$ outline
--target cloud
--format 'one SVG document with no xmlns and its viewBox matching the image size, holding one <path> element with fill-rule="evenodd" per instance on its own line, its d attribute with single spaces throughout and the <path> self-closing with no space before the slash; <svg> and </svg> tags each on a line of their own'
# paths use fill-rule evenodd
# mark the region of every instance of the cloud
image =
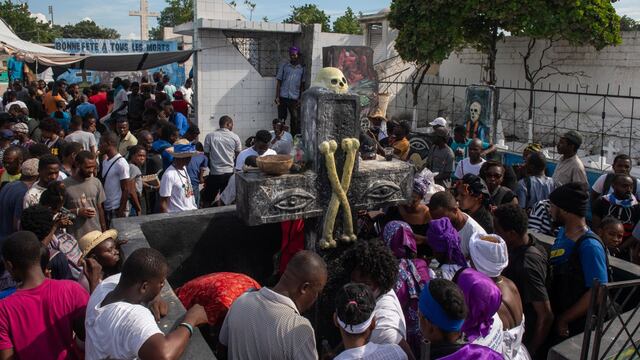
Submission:
<svg viewBox="0 0 640 360">
<path fill-rule="evenodd" d="M 126 39 L 133 40 L 140 40 L 140 36 L 137 34 L 133 32 L 129 33 L 126 37 Z"/>
</svg>

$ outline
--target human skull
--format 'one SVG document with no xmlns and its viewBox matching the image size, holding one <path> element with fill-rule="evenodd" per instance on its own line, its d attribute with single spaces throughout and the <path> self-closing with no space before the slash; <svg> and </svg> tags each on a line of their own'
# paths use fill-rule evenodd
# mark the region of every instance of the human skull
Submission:
<svg viewBox="0 0 640 360">
<path fill-rule="evenodd" d="M 348 92 L 348 85 L 345 77 L 341 70 L 337 68 L 333 67 L 325 67 L 320 70 L 317 75 L 315 80 L 312 85 L 328 89 L 330 91 L 339 94 L 344 94 Z"/>
<path fill-rule="evenodd" d="M 479 102 L 475 101 L 470 104 L 469 108 L 470 116 L 471 120 L 474 122 L 478 121 L 480 117 L 482 106 Z"/>
</svg>

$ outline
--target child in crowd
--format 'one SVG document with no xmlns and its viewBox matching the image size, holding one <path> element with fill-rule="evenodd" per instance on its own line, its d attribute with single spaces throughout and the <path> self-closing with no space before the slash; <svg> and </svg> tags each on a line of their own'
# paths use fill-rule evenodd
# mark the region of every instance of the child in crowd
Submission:
<svg viewBox="0 0 640 360">
<path fill-rule="evenodd" d="M 338 291 L 335 301 L 334 323 L 340 332 L 345 350 L 338 355 L 334 360 L 376 359 L 381 358 L 392 360 L 397 359 L 408 359 L 407 355 L 398 344 L 385 344 L 379 345 L 368 340 L 376 325 L 374 310 L 376 306 L 376 301 L 370 289 L 365 284 L 349 283 L 344 286 Z"/>
</svg>

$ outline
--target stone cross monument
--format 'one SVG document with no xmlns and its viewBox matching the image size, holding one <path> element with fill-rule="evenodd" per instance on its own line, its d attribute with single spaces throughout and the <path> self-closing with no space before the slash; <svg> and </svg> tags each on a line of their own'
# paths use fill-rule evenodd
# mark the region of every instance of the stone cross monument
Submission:
<svg viewBox="0 0 640 360">
<path fill-rule="evenodd" d="M 129 12 L 129 16 L 140 16 L 140 40 L 148 40 L 148 17 L 159 17 L 161 13 L 155 12 L 148 12 L 148 4 L 147 0 L 140 0 L 140 11 L 132 10 Z"/>
<path fill-rule="evenodd" d="M 411 195 L 414 171 L 413 166 L 406 162 L 400 161 L 371 160 L 361 161 L 357 155 L 357 140 L 360 130 L 358 96 L 336 94 L 317 87 L 313 87 L 303 93 L 301 113 L 305 158 L 308 165 L 303 173 L 272 176 L 253 172 L 237 174 L 236 187 L 237 213 L 249 226 L 305 218 L 305 248 L 314 250 L 318 241 L 334 238 L 353 241 L 352 229 L 348 229 L 358 210 L 374 209 L 407 201 Z M 338 202 L 334 193 L 342 190 L 345 196 Z M 326 218 L 336 219 L 335 228 L 332 221 L 321 223 Z M 350 209 L 351 214 L 338 215 L 346 209 Z M 344 169 L 350 173 L 346 176 L 337 172 Z M 342 176 L 342 184 L 336 184 Z"/>
</svg>

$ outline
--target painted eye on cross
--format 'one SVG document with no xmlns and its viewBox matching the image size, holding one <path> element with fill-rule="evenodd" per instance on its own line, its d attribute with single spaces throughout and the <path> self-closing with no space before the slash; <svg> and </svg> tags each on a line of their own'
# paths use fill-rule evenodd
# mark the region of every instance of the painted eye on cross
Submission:
<svg viewBox="0 0 640 360">
<path fill-rule="evenodd" d="M 413 150 L 417 152 L 421 152 L 428 149 L 429 147 L 426 141 L 420 138 L 412 138 L 410 141 L 410 145 Z"/>
<path fill-rule="evenodd" d="M 386 180 L 377 180 L 370 184 L 365 192 L 365 196 L 376 201 L 383 201 L 388 199 L 400 191 L 400 187 L 394 183 L 390 181 Z"/>
<path fill-rule="evenodd" d="M 315 200 L 315 196 L 303 190 L 299 189 L 292 189 L 281 192 L 272 203 L 272 206 L 280 210 L 288 212 L 294 212 L 305 208 Z"/>
</svg>

